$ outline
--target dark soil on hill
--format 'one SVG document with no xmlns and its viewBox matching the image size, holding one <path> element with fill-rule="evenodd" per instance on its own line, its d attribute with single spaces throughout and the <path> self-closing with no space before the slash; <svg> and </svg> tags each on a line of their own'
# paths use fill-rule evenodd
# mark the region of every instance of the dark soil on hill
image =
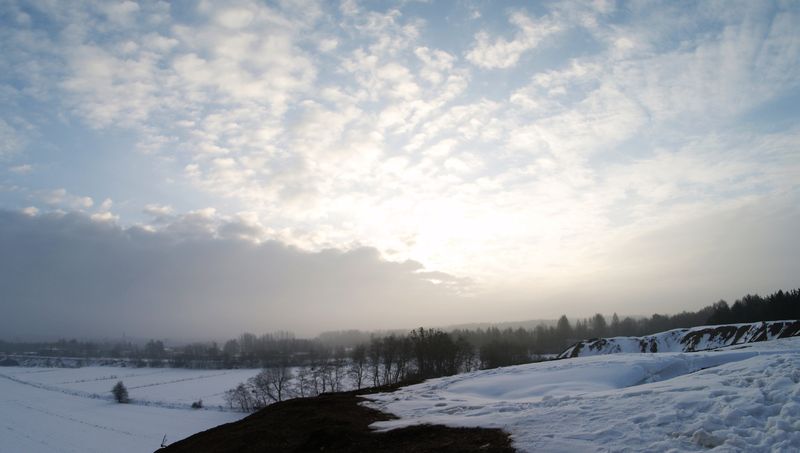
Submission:
<svg viewBox="0 0 800 453">
<path fill-rule="evenodd" d="M 508 434 L 499 429 L 469 428 L 452 428 L 439 425 L 420 425 L 383 432 L 374 432 L 368 425 L 376 421 L 391 420 L 393 416 L 360 405 L 364 398 L 359 396 L 373 391 L 367 391 L 324 394 L 317 397 L 292 399 L 271 405 L 239 421 L 219 426 L 186 438 L 158 451 L 158 453 L 177 452 L 406 452 L 514 452 Z M 384 388 L 380 391 L 390 391 L 394 389 Z"/>
</svg>

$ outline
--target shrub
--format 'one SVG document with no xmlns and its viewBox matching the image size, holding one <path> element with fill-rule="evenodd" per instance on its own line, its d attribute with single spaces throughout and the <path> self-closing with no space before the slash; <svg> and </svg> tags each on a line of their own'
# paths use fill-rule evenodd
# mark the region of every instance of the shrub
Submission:
<svg viewBox="0 0 800 453">
<path fill-rule="evenodd" d="M 203 407 L 202 399 L 192 403 L 191 408 L 195 409 L 199 409 Z"/>
<path fill-rule="evenodd" d="M 119 403 L 128 403 L 129 401 L 128 392 L 122 381 L 118 381 L 116 385 L 112 389 L 112 393 L 115 400 Z"/>
</svg>

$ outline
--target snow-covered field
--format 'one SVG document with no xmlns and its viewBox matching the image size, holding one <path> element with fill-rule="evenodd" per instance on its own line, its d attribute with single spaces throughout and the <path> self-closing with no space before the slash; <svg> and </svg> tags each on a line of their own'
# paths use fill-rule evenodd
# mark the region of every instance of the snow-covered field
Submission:
<svg viewBox="0 0 800 453">
<path fill-rule="evenodd" d="M 432 380 L 388 394 L 370 395 L 368 405 L 397 415 L 399 419 L 372 424 L 376 429 L 388 429 L 421 423 L 502 428 L 511 433 L 515 447 L 524 451 L 572 452 L 595 451 L 699 451 L 711 448 L 715 451 L 797 451 L 800 446 L 800 337 L 735 346 L 707 352 L 646 354 L 626 353 L 576 358 L 482 371 Z"/>
<path fill-rule="evenodd" d="M 172 442 L 208 428 L 240 419 L 245 414 L 223 411 L 222 393 L 256 374 L 260 370 L 199 370 L 108 367 L 52 368 L 2 367 L 0 371 L 0 452 L 144 452 L 157 450 L 164 435 Z M 124 381 L 133 404 L 117 404 L 111 400 L 110 390 L 118 380 Z M 201 398 L 205 408 L 198 410 L 190 408 L 191 403 Z"/>
<path fill-rule="evenodd" d="M 368 405 L 401 418 L 373 424 L 379 430 L 421 423 L 502 428 L 511 433 L 516 447 L 523 451 L 704 451 L 797 451 L 800 444 L 800 336 L 738 345 L 704 352 L 619 353 L 581 357 L 476 372 L 431 380 L 387 394 L 370 395 Z M 224 411 L 223 393 L 256 374 L 260 370 L 199 370 L 97 366 L 78 368 L 0 367 L 0 452 L 137 452 L 157 450 L 165 433 L 170 443 L 208 428 L 242 418 L 244 414 Z M 111 401 L 110 388 L 121 379 L 128 389 L 133 404 L 118 404 Z M 203 399 L 204 409 L 190 409 L 191 402 Z"/>
</svg>

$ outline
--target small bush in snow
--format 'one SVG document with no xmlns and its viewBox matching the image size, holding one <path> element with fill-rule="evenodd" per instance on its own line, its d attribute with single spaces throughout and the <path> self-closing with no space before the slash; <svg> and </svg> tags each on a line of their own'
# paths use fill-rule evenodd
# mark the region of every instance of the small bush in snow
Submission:
<svg viewBox="0 0 800 453">
<path fill-rule="evenodd" d="M 112 393 L 115 400 L 119 403 L 128 403 L 129 401 L 128 392 L 122 381 L 118 381 L 116 385 L 112 389 Z"/>
</svg>

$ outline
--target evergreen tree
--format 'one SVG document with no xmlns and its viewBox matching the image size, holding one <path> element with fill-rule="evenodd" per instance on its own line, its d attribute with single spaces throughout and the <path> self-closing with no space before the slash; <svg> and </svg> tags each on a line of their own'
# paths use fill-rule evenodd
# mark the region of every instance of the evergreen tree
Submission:
<svg viewBox="0 0 800 453">
<path fill-rule="evenodd" d="M 116 385 L 112 389 L 112 393 L 115 400 L 119 403 L 128 403 L 129 399 L 128 392 L 122 381 L 118 381 Z"/>
</svg>

